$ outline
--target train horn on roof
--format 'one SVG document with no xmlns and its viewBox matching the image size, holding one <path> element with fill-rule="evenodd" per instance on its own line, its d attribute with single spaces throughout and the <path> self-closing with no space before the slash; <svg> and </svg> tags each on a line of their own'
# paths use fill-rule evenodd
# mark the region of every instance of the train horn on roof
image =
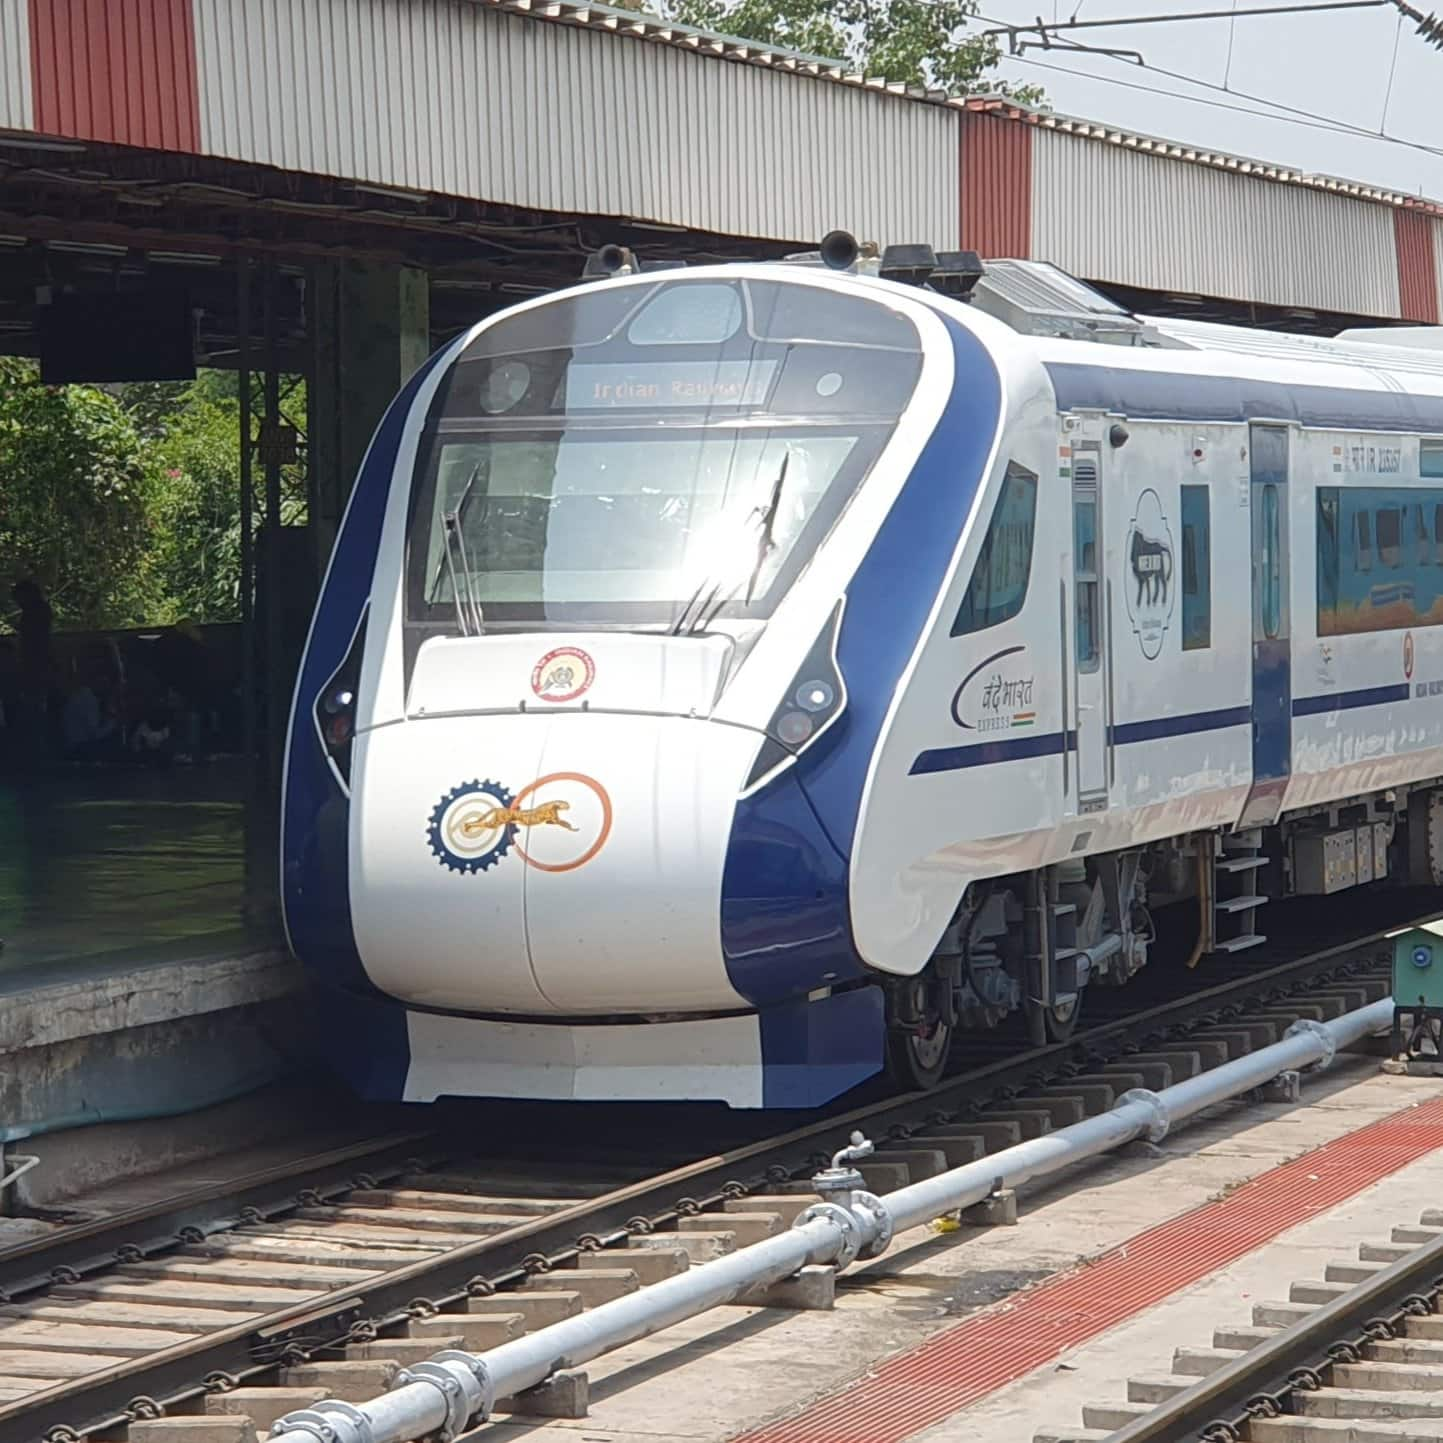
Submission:
<svg viewBox="0 0 1443 1443">
<path fill-rule="evenodd" d="M 823 237 L 819 249 L 819 254 L 822 261 L 828 268 L 840 271 L 850 269 L 855 263 L 859 254 L 859 247 L 855 238 L 848 232 L 841 230 L 834 230 Z"/>
</svg>

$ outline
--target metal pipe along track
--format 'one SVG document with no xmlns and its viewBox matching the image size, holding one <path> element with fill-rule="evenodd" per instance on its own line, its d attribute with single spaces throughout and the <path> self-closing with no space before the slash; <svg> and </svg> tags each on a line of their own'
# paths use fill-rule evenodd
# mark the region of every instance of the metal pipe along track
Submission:
<svg viewBox="0 0 1443 1443">
<path fill-rule="evenodd" d="M 1291 1071 L 1327 1066 L 1338 1051 L 1391 1026 L 1394 1005 L 1389 997 L 1326 1022 L 1298 1021 L 1281 1041 L 1157 1092 L 1134 1089 L 1109 1111 L 879 1197 L 865 1191 L 853 1164 L 872 1151 L 860 1136 L 814 1179 L 821 1200 L 799 1215 L 791 1230 L 480 1354 L 448 1349 L 403 1372 L 392 1390 L 359 1406 L 333 1400 L 283 1417 L 272 1431 L 301 1443 L 397 1443 L 434 1433 L 448 1439 L 489 1417 L 497 1398 L 515 1396 L 552 1375 L 733 1299 L 747 1289 L 781 1280 L 811 1264 L 841 1267 L 885 1251 L 894 1233 L 1108 1151 L 1143 1136 L 1158 1141 L 1176 1123 Z"/>
</svg>

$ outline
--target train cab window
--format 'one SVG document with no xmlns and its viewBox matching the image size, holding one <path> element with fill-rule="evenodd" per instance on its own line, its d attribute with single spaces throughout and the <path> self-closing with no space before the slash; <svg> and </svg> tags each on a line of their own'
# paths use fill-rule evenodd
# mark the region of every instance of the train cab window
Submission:
<svg viewBox="0 0 1443 1443">
<path fill-rule="evenodd" d="M 1395 569 L 1402 563 L 1402 536 L 1401 513 L 1397 507 L 1380 508 L 1376 514 L 1375 527 L 1378 556 L 1382 565 Z"/>
<path fill-rule="evenodd" d="M 1420 475 L 1424 478 L 1443 478 L 1443 440 L 1422 440 L 1420 444 Z"/>
<path fill-rule="evenodd" d="M 502 318 L 478 333 L 445 371 L 425 420 L 408 511 L 407 625 L 450 631 L 534 630 L 583 626 L 705 629 L 714 620 L 766 620 L 814 556 L 894 433 L 916 390 L 924 355 L 916 323 L 877 297 L 747 276 L 718 281 L 665 272 L 654 282 L 577 288 Z"/>
<path fill-rule="evenodd" d="M 1034 536 L 1038 477 L 1015 463 L 1010 463 L 971 577 L 950 634 L 954 637 L 986 629 L 1016 616 L 1024 604 L 1029 582 Z"/>
<path fill-rule="evenodd" d="M 1371 519 L 1367 511 L 1359 510 L 1355 515 L 1355 559 L 1356 569 L 1361 572 L 1371 571 L 1373 556 Z"/>
<path fill-rule="evenodd" d="M 1207 486 L 1185 485 L 1181 489 L 1182 558 L 1182 649 L 1187 650 L 1204 649 L 1210 647 L 1211 591 L 1209 494 Z"/>
<path fill-rule="evenodd" d="M 1262 487 L 1263 526 L 1261 564 L 1262 570 L 1261 619 L 1264 636 L 1268 639 L 1275 639 L 1281 634 L 1283 613 L 1280 502 L 1276 484 L 1268 483 Z"/>
</svg>

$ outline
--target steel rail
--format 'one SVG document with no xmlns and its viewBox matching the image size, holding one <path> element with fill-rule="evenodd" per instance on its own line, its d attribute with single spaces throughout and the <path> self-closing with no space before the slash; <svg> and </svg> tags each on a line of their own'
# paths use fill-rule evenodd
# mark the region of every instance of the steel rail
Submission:
<svg viewBox="0 0 1443 1443">
<path fill-rule="evenodd" d="M 1430 1312 L 1443 1283 L 1443 1238 L 1425 1244 L 1164 1402 L 1147 1414 L 1109 1435 L 1108 1443 L 1183 1443 L 1204 1437 L 1208 1443 L 1231 1443 L 1244 1438 L 1249 1417 L 1278 1416 L 1288 1411 L 1290 1394 L 1327 1385 L 1333 1363 L 1380 1337 L 1391 1337 L 1406 1316 Z"/>
<path fill-rule="evenodd" d="M 1393 1002 L 1388 997 L 1327 1022 L 1298 1021 L 1282 1040 L 1155 1093 L 1135 1088 L 1111 1110 L 879 1197 L 866 1191 L 852 1163 L 873 1151 L 859 1136 L 813 1179 L 820 1201 L 798 1215 L 791 1230 L 485 1351 L 441 1350 L 428 1361 L 403 1370 L 391 1390 L 358 1406 L 332 1399 L 284 1416 L 271 1431 L 296 1443 L 398 1443 L 435 1435 L 448 1440 L 489 1419 L 498 1398 L 519 1395 L 563 1368 L 571 1368 L 815 1264 L 843 1267 L 885 1251 L 895 1234 L 1039 1176 L 1046 1176 L 1144 1136 L 1158 1142 L 1172 1125 L 1292 1070 L 1330 1064 L 1336 1052 L 1392 1026 Z"/>
<path fill-rule="evenodd" d="M 988 1099 L 1003 1099 L 1051 1079 L 1059 1082 L 1111 1052 L 1125 1062 L 1127 1044 L 1142 1045 L 1199 1021 L 1211 1022 L 1246 1004 L 1369 962 L 1387 932 L 1412 923 L 1396 920 L 1381 928 L 1100 1025 L 1072 1039 L 998 1060 L 928 1092 L 889 1097 L 683 1166 L 454 1249 L 252 1321 L 213 1331 L 155 1354 L 130 1359 L 0 1406 L 0 1443 L 33 1443 L 53 1430 L 61 1438 L 125 1423 L 128 1407 L 137 1397 L 175 1399 L 203 1396 L 205 1378 L 223 1374 L 238 1379 L 256 1378 L 284 1356 L 310 1353 L 341 1342 L 362 1322 L 379 1332 L 404 1324 L 421 1288 L 434 1305 L 443 1309 L 612 1243 L 779 1182 L 826 1161 L 859 1127 L 878 1137 L 902 1139 L 938 1121 L 969 1118 L 981 1112 Z"/>
<path fill-rule="evenodd" d="M 378 1179 L 418 1169 L 417 1148 L 439 1141 L 432 1131 L 394 1133 L 282 1163 L 235 1178 L 195 1187 L 175 1196 L 74 1225 L 0 1251 L 0 1304 L 114 1265 L 122 1248 L 129 1258 L 148 1257 L 180 1245 L 187 1237 L 235 1226 L 247 1208 L 263 1216 L 296 1207 L 298 1188 L 325 1197 L 355 1188 L 358 1165 Z"/>
</svg>

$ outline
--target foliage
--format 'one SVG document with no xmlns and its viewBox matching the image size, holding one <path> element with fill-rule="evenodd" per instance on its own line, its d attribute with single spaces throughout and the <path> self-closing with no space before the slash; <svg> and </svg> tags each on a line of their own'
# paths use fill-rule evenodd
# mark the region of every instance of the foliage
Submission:
<svg viewBox="0 0 1443 1443">
<path fill-rule="evenodd" d="M 140 384 L 109 388 L 41 386 L 30 362 L 0 358 L 0 583 L 0 626 L 8 611 L 8 584 L 24 576 L 34 577 L 52 604 L 57 627 L 97 628 L 169 624 L 180 620 L 220 622 L 239 619 L 241 530 L 239 389 L 235 373 L 201 371 L 193 382 Z M 281 474 L 282 524 L 303 524 L 307 513 L 304 468 L 286 465 Z M 304 431 L 305 390 L 298 384 L 283 392 L 282 413 Z M 257 532 L 263 520 L 264 469 L 257 457 L 252 525 Z"/>
<path fill-rule="evenodd" d="M 157 529 L 156 564 L 169 614 L 153 620 L 224 621 L 239 617 L 240 573 L 239 437 L 237 412 L 205 398 L 187 394 L 155 441 L 154 454 L 158 476 L 156 513 Z"/>
<path fill-rule="evenodd" d="M 152 562 L 154 478 L 142 439 L 129 415 L 115 399 L 95 387 L 44 387 L 30 362 L 0 357 L 0 576 L 7 584 L 24 576 L 37 580 L 50 601 L 57 623 L 91 627 L 133 624 L 144 621 L 157 602 Z"/>
<path fill-rule="evenodd" d="M 847 59 L 857 70 L 892 81 L 942 89 L 954 94 L 984 92 L 1007 94 L 1024 103 L 1041 103 L 1043 96 L 1038 87 L 1015 87 L 993 75 L 1001 54 L 995 38 L 966 34 L 966 25 L 977 15 L 978 0 L 661 0 L 660 13 L 667 19 L 821 57 Z M 632 0 L 626 8 L 643 8 L 638 0 Z"/>
</svg>

